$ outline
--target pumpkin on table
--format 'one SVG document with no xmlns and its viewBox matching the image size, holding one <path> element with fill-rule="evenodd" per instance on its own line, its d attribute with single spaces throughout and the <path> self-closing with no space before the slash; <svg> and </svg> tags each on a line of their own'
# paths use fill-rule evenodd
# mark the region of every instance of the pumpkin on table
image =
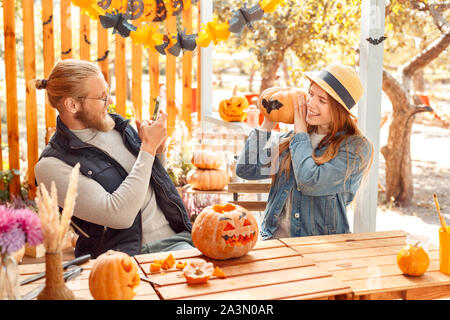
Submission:
<svg viewBox="0 0 450 320">
<path fill-rule="evenodd" d="M 418 244 L 421 242 L 418 242 L 413 245 L 411 244 L 406 245 L 397 255 L 397 264 L 400 269 L 405 275 L 416 276 L 420 276 L 424 274 L 428 268 L 430 263 L 429 257 L 426 251 Z"/>
<path fill-rule="evenodd" d="M 217 190 L 222 190 L 228 183 L 230 179 L 229 174 L 223 170 L 217 169 L 193 169 L 187 173 L 187 181 L 194 189 L 206 191 Z"/>
<path fill-rule="evenodd" d="M 258 225 L 256 220 L 252 214 L 242 207 L 231 203 L 223 205 L 214 205 L 204 208 L 197 217 L 194 222 L 192 229 L 192 239 L 195 246 L 206 256 L 213 259 L 221 260 L 240 257 L 243 256 L 253 249 L 258 239 Z"/>
<path fill-rule="evenodd" d="M 122 252 L 110 250 L 96 258 L 89 276 L 89 289 L 95 300 L 132 300 L 136 294 L 134 290 L 140 283 L 140 278 L 138 274 L 138 268 L 136 264 L 128 254 Z"/>
<path fill-rule="evenodd" d="M 294 124 L 294 100 L 298 99 L 301 94 L 306 98 L 306 93 L 300 89 L 289 87 L 271 87 L 263 91 L 259 97 L 258 102 L 258 107 L 263 115 L 270 120 L 274 122 L 280 122 L 290 124 Z"/>
<path fill-rule="evenodd" d="M 234 96 L 229 99 L 225 99 L 219 102 L 219 114 L 221 118 L 225 121 L 230 122 L 240 122 L 245 120 L 247 116 L 246 110 L 249 105 L 248 101 L 245 97 L 241 96 Z"/>
</svg>

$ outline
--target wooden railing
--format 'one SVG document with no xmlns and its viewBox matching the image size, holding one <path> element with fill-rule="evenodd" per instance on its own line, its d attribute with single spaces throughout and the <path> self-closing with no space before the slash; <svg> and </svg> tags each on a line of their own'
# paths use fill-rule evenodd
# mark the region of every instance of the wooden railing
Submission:
<svg viewBox="0 0 450 320">
<path fill-rule="evenodd" d="M 56 61 L 71 58 L 82 59 L 97 62 L 107 82 L 111 82 L 109 71 L 112 58 L 114 59 L 114 71 L 111 76 L 115 78 L 115 93 L 116 113 L 126 116 L 127 88 L 127 65 L 126 52 L 131 52 L 131 103 L 136 118 L 142 118 L 143 110 L 148 107 L 149 114 L 152 114 L 156 98 L 160 92 L 160 72 L 159 68 L 160 54 L 156 52 L 149 52 L 149 61 L 143 61 L 143 46 L 133 44 L 128 48 L 130 40 L 123 38 L 119 34 L 114 35 L 114 49 L 108 46 L 109 31 L 104 29 L 98 21 L 96 43 L 91 42 L 91 20 L 80 12 L 79 50 L 75 50 L 71 26 L 73 7 L 70 0 L 60 0 L 60 8 L 55 8 L 52 0 L 42 0 L 42 21 L 34 21 L 35 11 L 41 8 L 34 8 L 34 0 L 22 0 L 23 22 L 24 71 L 25 83 L 34 78 L 47 78 Z M 38 140 L 38 105 L 45 105 L 45 127 L 46 133 L 52 130 L 56 125 L 56 111 L 44 101 L 37 101 L 36 91 L 27 89 L 23 92 L 18 92 L 17 81 L 17 60 L 15 15 L 15 1 L 3 1 L 3 28 L 5 47 L 5 69 L 8 160 L 9 169 L 19 170 L 19 124 L 18 109 L 18 94 L 26 97 L 26 103 L 27 175 L 29 198 L 34 199 L 36 191 L 34 168 L 39 155 Z M 167 123 L 169 135 L 173 132 L 177 118 L 184 121 L 191 132 L 192 95 L 193 55 L 191 51 L 187 51 L 178 57 L 166 55 L 166 103 L 168 116 Z M 182 97 L 181 114 L 178 114 L 175 103 L 176 65 L 177 58 L 182 60 Z M 142 72 L 144 64 L 149 66 L 150 90 L 149 105 L 144 107 L 142 91 L 143 81 Z M 186 28 L 189 35 L 193 32 L 192 11 L 200 11 L 194 6 L 182 12 L 182 29 Z M 35 24 L 42 23 L 43 37 L 43 53 L 36 54 Z M 20 176 L 15 175 L 9 186 L 9 190 L 12 195 L 17 195 L 21 186 Z M 173 16 L 163 22 L 167 32 L 177 32 L 177 17 Z M 55 28 L 59 28 L 61 36 L 61 52 L 55 51 Z M 43 74 L 36 76 L 36 59 L 43 61 Z M 197 80 L 197 111 L 200 116 L 200 82 Z M 91 49 L 96 45 L 98 58 L 92 59 Z M 0 151 L 0 170 L 7 170 L 3 166 L 3 155 Z M 60 16 L 60 26 L 54 25 L 56 15 Z M 0 101 L 5 102 L 4 98 L 0 96 Z M 198 49 L 197 56 L 201 55 Z M 46 134 L 45 143 L 48 139 Z"/>
</svg>

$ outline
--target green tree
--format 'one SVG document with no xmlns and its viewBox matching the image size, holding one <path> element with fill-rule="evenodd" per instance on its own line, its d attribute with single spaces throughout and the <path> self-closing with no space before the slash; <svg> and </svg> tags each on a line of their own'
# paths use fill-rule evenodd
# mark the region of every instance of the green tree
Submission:
<svg viewBox="0 0 450 320">
<path fill-rule="evenodd" d="M 306 0 L 299 3 L 295 0 L 286 0 L 284 6 L 280 6 L 275 12 L 265 14 L 261 20 L 253 23 L 254 32 L 245 27 L 241 34 L 231 35 L 226 45 L 228 51 L 248 49 L 255 57 L 259 63 L 262 80 L 260 92 L 269 87 L 273 86 L 277 71 L 283 63 L 289 54 L 294 54 L 300 66 L 300 71 L 322 66 L 330 61 L 328 47 L 337 47 L 341 48 L 340 54 L 346 58 L 348 64 L 354 64 L 356 55 L 354 48 L 359 39 L 359 1 L 355 0 L 338 1 L 334 0 Z M 228 21 L 232 16 L 234 11 L 243 6 L 244 1 L 239 0 L 214 1 L 215 14 L 219 17 L 219 21 Z"/>
</svg>

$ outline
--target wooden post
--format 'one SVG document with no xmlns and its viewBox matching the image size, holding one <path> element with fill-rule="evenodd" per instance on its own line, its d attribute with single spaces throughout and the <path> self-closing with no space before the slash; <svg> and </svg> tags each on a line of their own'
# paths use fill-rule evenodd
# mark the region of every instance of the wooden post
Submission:
<svg viewBox="0 0 450 320">
<path fill-rule="evenodd" d="M 71 0 L 61 0 L 60 4 L 61 20 L 61 57 L 63 60 L 72 58 L 73 53 L 72 44 L 72 34 L 71 11 Z"/>
<path fill-rule="evenodd" d="M 124 117 L 126 116 L 126 67 L 125 44 L 125 38 L 116 33 L 115 38 L 115 73 L 116 93 L 116 112 Z"/>
<path fill-rule="evenodd" d="M 15 18 L 15 12 L 14 1 L 3 1 L 3 8 L 4 44 L 5 52 L 4 56 L 5 60 L 6 99 L 7 122 L 9 161 L 9 170 L 20 170 L 19 155 L 19 138 L 18 115 L 17 84 L 16 49 Z M 14 175 L 10 185 L 9 191 L 12 196 L 16 196 L 20 191 L 20 175 Z"/>
<path fill-rule="evenodd" d="M 154 108 L 156 99 L 158 96 L 160 91 L 159 84 L 160 79 L 159 78 L 160 74 L 159 69 L 159 53 L 153 49 L 149 49 L 149 68 L 150 92 L 149 113 L 150 117 L 153 113 Z M 152 22 L 149 24 L 154 28 L 158 28 L 158 23 Z"/>
<path fill-rule="evenodd" d="M 34 0 L 23 0 L 23 33 L 24 55 L 24 67 L 26 90 L 26 115 L 27 137 L 27 158 L 28 166 L 27 170 L 28 190 L 28 198 L 33 200 L 36 194 L 36 189 L 34 167 L 38 160 L 38 131 L 37 114 L 36 91 L 28 86 L 29 81 L 36 78 L 35 47 L 34 30 Z"/>
<path fill-rule="evenodd" d="M 80 45 L 80 59 L 90 61 L 90 50 L 91 46 L 90 39 L 90 18 L 80 10 L 80 41 L 79 39 Z"/>
<path fill-rule="evenodd" d="M 182 66 L 183 88 L 183 99 L 181 117 L 188 129 L 192 137 L 192 70 L 192 51 L 186 51 L 182 57 Z M 192 34 L 193 29 L 192 24 L 192 6 L 188 9 L 183 11 L 182 16 L 182 24 L 183 30 L 186 29 L 186 34 Z"/>
<path fill-rule="evenodd" d="M 132 86 L 131 91 L 133 108 L 135 113 L 135 118 L 139 120 L 143 119 L 142 118 L 142 47 L 140 44 L 136 44 L 132 43 Z"/>
<path fill-rule="evenodd" d="M 385 5 L 385 1 L 379 0 L 363 0 L 361 11 L 360 61 L 359 74 L 363 84 L 364 89 L 364 93 L 358 105 L 358 126 L 371 141 L 374 147 L 374 152 L 373 163 L 365 184 L 363 184 L 359 193 L 356 199 L 356 206 L 354 216 L 354 232 L 371 232 L 376 230 L 377 195 L 378 195 L 379 140 L 381 105 L 382 83 L 383 57 L 383 43 L 376 45 L 369 43 L 366 39 L 370 37 L 374 39 L 378 39 L 384 35 Z"/>
<path fill-rule="evenodd" d="M 202 50 L 199 48 L 197 48 L 197 88 L 196 93 L 197 115 L 197 127 L 199 127 L 195 129 L 201 128 L 202 113 L 201 100 L 201 62 Z M 202 0 L 199 0 L 198 3 L 197 29 L 197 33 L 200 33 L 201 29 L 201 6 Z"/>
<path fill-rule="evenodd" d="M 98 64 L 101 70 L 106 82 L 110 84 L 109 65 L 109 59 L 108 40 L 108 35 L 107 30 L 102 27 L 100 21 L 97 21 L 97 43 L 98 41 L 97 50 L 97 58 Z"/>
<path fill-rule="evenodd" d="M 201 118 L 205 120 L 205 115 L 212 113 L 212 96 L 213 92 L 212 79 L 212 56 L 213 44 L 211 44 L 206 48 L 200 48 L 200 52 L 201 56 L 200 61 L 200 77 L 201 81 L 200 94 Z M 202 24 L 205 24 L 213 19 L 213 10 L 212 1 L 200 1 L 200 20 Z M 204 129 L 205 122 L 202 120 L 202 129 Z"/>
<path fill-rule="evenodd" d="M 166 99 L 167 103 L 166 104 L 168 117 L 167 118 L 167 135 L 170 137 L 175 128 L 175 120 L 177 116 L 177 111 L 175 103 L 176 72 L 176 57 L 168 52 L 166 55 Z M 176 20 L 176 16 L 171 16 L 166 20 L 167 30 L 168 33 L 177 33 Z"/>
<path fill-rule="evenodd" d="M 54 38 L 53 15 L 53 0 L 42 0 L 42 10 L 43 32 L 43 49 L 44 71 L 44 76 L 46 80 L 54 66 L 55 57 L 54 59 Z M 46 132 L 48 133 L 50 129 L 56 127 L 56 110 L 52 107 L 45 100 L 45 116 Z M 45 143 L 47 143 L 49 135 L 47 133 L 45 136 Z"/>
</svg>

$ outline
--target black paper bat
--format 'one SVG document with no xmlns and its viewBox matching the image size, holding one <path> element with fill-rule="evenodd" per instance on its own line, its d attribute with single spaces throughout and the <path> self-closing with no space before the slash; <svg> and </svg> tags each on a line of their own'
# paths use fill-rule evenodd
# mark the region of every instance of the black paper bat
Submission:
<svg viewBox="0 0 450 320">
<path fill-rule="evenodd" d="M 137 27 L 127 22 L 126 19 L 123 14 L 117 12 L 119 11 L 117 9 L 114 13 L 110 14 L 108 12 L 105 16 L 99 15 L 99 19 L 104 29 L 105 28 L 113 28 L 113 34 L 118 33 L 123 37 L 128 37 L 131 31 L 136 31 Z"/>
<path fill-rule="evenodd" d="M 386 39 L 388 38 L 384 36 L 381 36 L 381 37 L 377 39 L 374 39 L 371 37 L 365 39 L 370 43 L 374 45 L 377 45 L 381 43 Z"/>
<path fill-rule="evenodd" d="M 264 13 L 259 4 L 256 5 L 248 9 L 246 2 L 239 10 L 235 11 L 233 16 L 228 22 L 230 26 L 228 31 L 235 33 L 240 33 L 243 29 L 246 24 L 250 30 L 255 31 L 251 23 L 251 22 L 259 20 L 263 17 Z"/>
<path fill-rule="evenodd" d="M 166 50 L 175 56 L 178 56 L 181 50 L 186 51 L 184 50 L 194 51 L 197 45 L 196 40 L 197 36 L 194 34 L 187 35 L 182 31 L 177 33 L 177 42 L 171 47 Z"/>
<path fill-rule="evenodd" d="M 167 17 L 167 10 L 166 8 L 163 0 L 155 0 L 156 6 L 156 15 L 154 19 L 153 18 L 153 22 L 159 22 L 164 21 Z"/>
<path fill-rule="evenodd" d="M 165 49 L 169 46 L 170 42 L 168 37 L 165 33 L 163 40 L 163 43 L 159 45 L 156 45 L 155 48 L 160 54 L 164 55 L 166 54 Z"/>
<path fill-rule="evenodd" d="M 282 103 L 277 100 L 273 100 L 269 99 L 270 100 L 262 99 L 262 104 L 263 106 L 269 114 L 270 114 L 272 110 L 279 110 L 283 105 Z"/>
</svg>

